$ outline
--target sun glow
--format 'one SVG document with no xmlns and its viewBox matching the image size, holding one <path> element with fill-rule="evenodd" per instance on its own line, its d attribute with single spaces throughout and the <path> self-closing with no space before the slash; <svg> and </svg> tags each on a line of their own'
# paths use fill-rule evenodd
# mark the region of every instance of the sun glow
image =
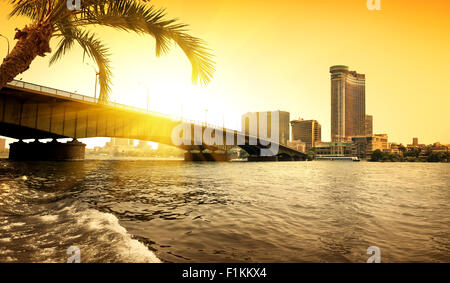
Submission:
<svg viewBox="0 0 450 283">
<path fill-rule="evenodd" d="M 366 112 L 374 116 L 374 132 L 389 133 L 389 140 L 407 144 L 412 136 L 419 136 L 426 143 L 440 141 L 446 144 L 450 138 L 448 112 L 445 105 L 450 104 L 449 86 L 446 82 L 450 57 L 448 50 L 450 39 L 448 31 L 450 2 L 446 0 L 426 1 L 384 1 L 381 11 L 370 11 L 363 0 L 333 1 L 283 1 L 283 6 L 272 0 L 263 1 L 249 0 L 244 1 L 208 0 L 185 1 L 173 0 L 152 0 L 154 6 L 167 8 L 168 15 L 189 24 L 189 31 L 205 41 L 215 57 L 216 71 L 210 85 L 204 86 L 191 84 L 191 64 L 180 48 L 173 46 L 167 54 L 157 58 L 155 54 L 155 40 L 151 37 L 100 27 L 92 29 L 110 50 L 110 57 L 113 76 L 111 100 L 147 109 L 147 93 L 150 110 L 199 121 L 222 125 L 224 119 L 226 128 L 240 129 L 240 117 L 248 111 L 289 110 L 292 120 L 299 117 L 318 120 L 322 125 L 322 140 L 330 140 L 330 89 L 329 66 L 339 64 L 349 65 L 367 76 L 366 91 Z M 37 58 L 26 72 L 16 77 L 25 81 L 82 94 L 94 96 L 95 70 L 85 64 L 91 59 L 83 60 L 83 52 L 77 47 L 55 65 L 48 67 L 49 56 Z M 28 23 L 22 18 L 8 19 L 5 12 L 0 21 L 0 33 L 8 38 L 12 48 L 16 42 L 14 38 L 15 28 L 22 28 Z M 7 51 L 7 40 L 0 40 L 0 59 Z M 0 0 L 0 12 L 9 11 L 11 6 Z M 428 127 L 439 120 L 440 127 Z M 420 78 L 421 84 L 412 83 L 415 78 Z M 50 44 L 55 51 L 57 40 Z M 336 30 L 346 30 L 345 34 L 336 33 Z M 431 99 L 423 99 L 425 94 Z"/>
</svg>

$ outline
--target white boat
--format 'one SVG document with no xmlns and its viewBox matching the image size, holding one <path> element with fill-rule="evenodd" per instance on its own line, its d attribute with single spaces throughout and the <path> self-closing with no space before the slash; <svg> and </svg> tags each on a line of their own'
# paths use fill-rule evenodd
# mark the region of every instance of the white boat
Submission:
<svg viewBox="0 0 450 283">
<path fill-rule="evenodd" d="M 349 161 L 358 162 L 361 160 L 357 157 L 353 157 L 339 156 L 319 156 L 315 158 L 315 160 L 324 161 L 322 160 L 331 161 Z"/>
</svg>

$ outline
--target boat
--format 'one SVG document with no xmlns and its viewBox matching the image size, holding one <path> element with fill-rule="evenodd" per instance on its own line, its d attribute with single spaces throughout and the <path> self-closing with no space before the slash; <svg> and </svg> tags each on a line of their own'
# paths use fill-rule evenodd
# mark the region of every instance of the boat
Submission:
<svg viewBox="0 0 450 283">
<path fill-rule="evenodd" d="M 315 160 L 324 161 L 349 161 L 358 162 L 361 160 L 357 157 L 339 156 L 319 156 L 315 158 Z"/>
</svg>

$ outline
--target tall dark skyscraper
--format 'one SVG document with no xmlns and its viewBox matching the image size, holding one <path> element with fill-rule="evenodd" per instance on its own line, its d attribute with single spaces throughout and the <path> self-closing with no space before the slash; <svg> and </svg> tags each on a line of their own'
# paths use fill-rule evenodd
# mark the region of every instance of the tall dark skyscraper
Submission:
<svg viewBox="0 0 450 283">
<path fill-rule="evenodd" d="M 365 108 L 365 75 L 352 71 L 351 72 L 347 66 L 339 65 L 330 67 L 331 79 L 331 138 L 333 142 L 349 141 L 352 136 L 361 136 L 365 135 L 365 123 L 366 119 Z"/>
<path fill-rule="evenodd" d="M 373 135 L 373 116 L 371 115 L 366 115 L 365 122 L 365 135 Z"/>
</svg>

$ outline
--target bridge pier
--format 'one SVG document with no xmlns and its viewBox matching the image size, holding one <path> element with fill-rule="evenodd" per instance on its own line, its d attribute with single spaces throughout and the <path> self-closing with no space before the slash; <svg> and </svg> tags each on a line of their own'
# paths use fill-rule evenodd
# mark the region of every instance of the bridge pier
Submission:
<svg viewBox="0 0 450 283">
<path fill-rule="evenodd" d="M 278 161 L 278 156 L 262 156 L 250 155 L 249 157 L 248 155 L 247 161 L 252 162 L 261 162 L 274 161 Z"/>
<path fill-rule="evenodd" d="M 294 161 L 294 158 L 292 156 L 286 155 L 279 155 L 278 157 L 278 161 Z"/>
<path fill-rule="evenodd" d="M 306 157 L 298 156 L 299 155 L 294 155 L 293 157 L 293 161 L 305 161 L 306 159 Z"/>
<path fill-rule="evenodd" d="M 184 154 L 185 161 L 210 161 L 219 162 L 230 161 L 231 157 L 231 155 L 226 153 L 217 153 L 211 152 L 213 153 L 205 152 L 193 152 L 189 151 Z"/>
<path fill-rule="evenodd" d="M 42 143 L 37 140 L 30 143 L 26 143 L 21 140 L 17 142 L 10 144 L 9 160 L 26 161 L 71 161 L 84 160 L 85 156 L 85 147 L 86 145 L 74 139 L 73 141 L 65 143 L 61 143 L 55 140 L 47 143 Z"/>
</svg>

